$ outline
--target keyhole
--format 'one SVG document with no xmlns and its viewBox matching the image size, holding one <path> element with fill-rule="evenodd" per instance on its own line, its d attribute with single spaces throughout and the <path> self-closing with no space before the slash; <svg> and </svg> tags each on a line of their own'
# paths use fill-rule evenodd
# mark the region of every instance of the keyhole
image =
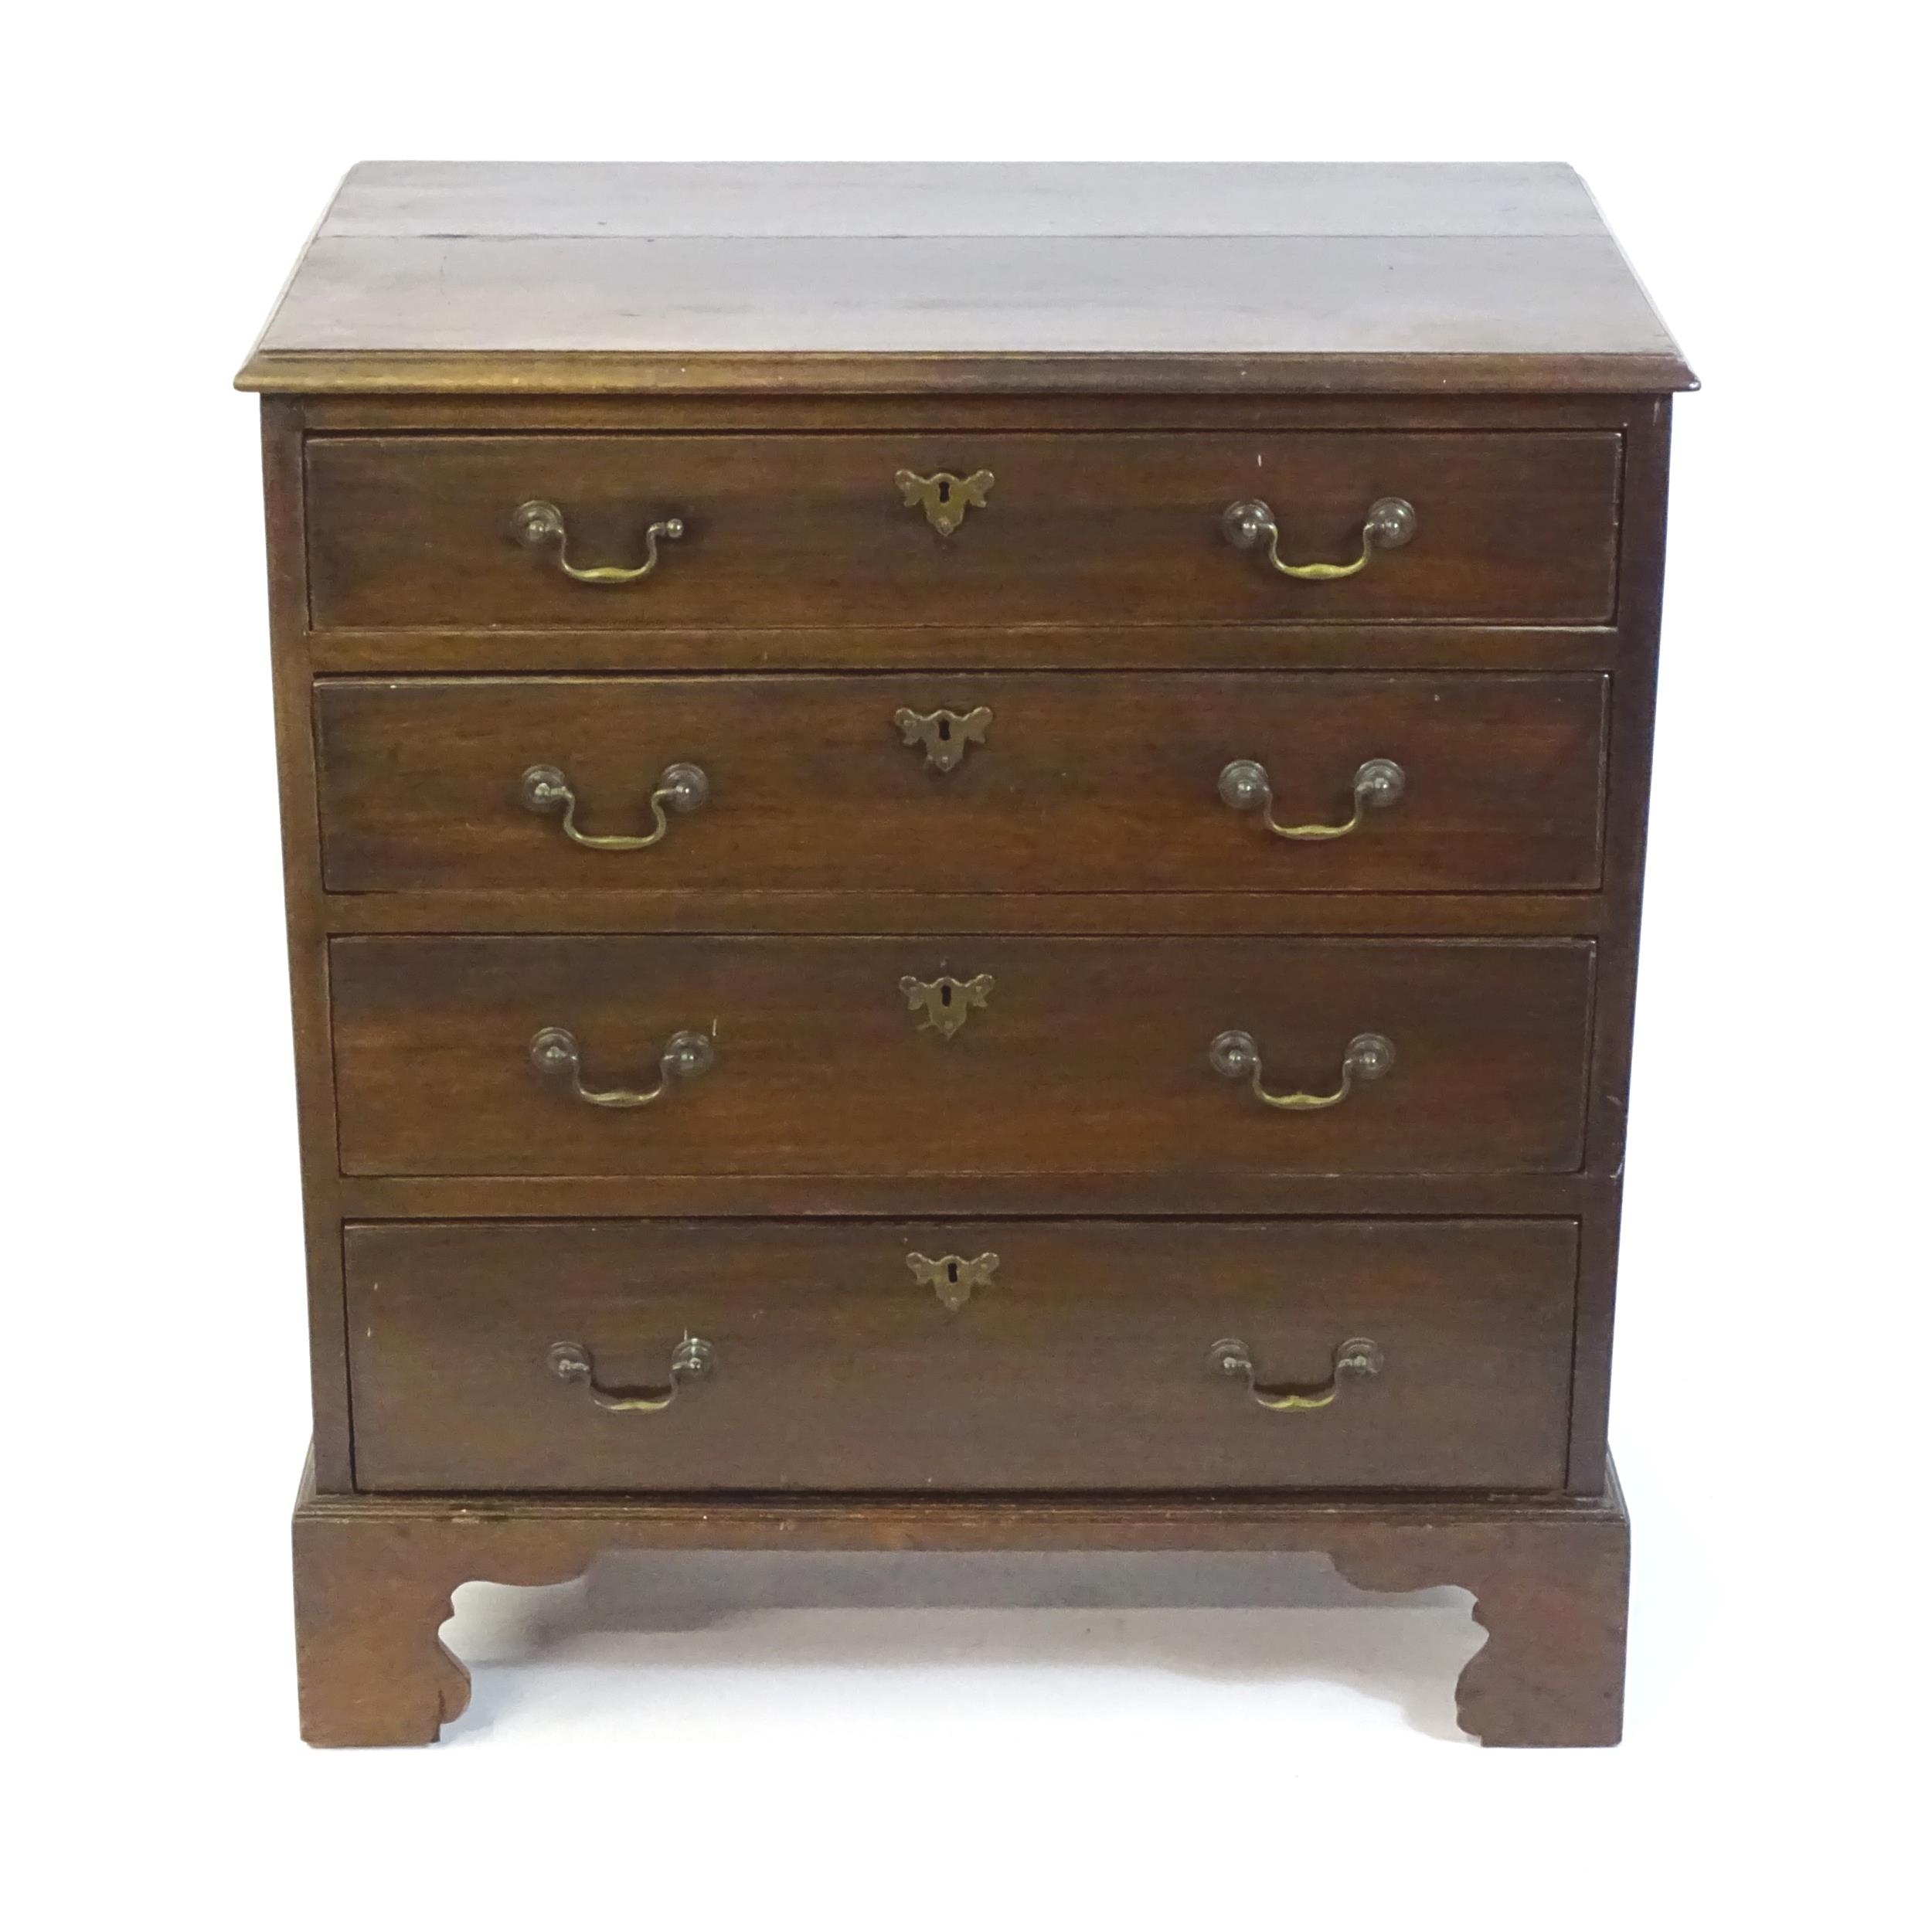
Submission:
<svg viewBox="0 0 1932 1914">
<path fill-rule="evenodd" d="M 953 991 L 951 984 L 942 984 L 940 994 L 940 999 L 942 1008 L 950 1008 L 953 996 Z"/>
<path fill-rule="evenodd" d="M 938 739 L 941 743 L 950 742 L 951 733 L 951 720 L 942 718 L 938 726 L 937 734 Z"/>
<path fill-rule="evenodd" d="M 957 1260 L 948 1258 L 945 1264 L 945 1280 L 949 1287 L 956 1285 L 959 1280 L 959 1266 Z"/>
<path fill-rule="evenodd" d="M 937 496 L 938 501 L 942 506 L 950 503 L 951 491 L 951 482 L 950 479 L 942 478 L 937 487 Z"/>
</svg>

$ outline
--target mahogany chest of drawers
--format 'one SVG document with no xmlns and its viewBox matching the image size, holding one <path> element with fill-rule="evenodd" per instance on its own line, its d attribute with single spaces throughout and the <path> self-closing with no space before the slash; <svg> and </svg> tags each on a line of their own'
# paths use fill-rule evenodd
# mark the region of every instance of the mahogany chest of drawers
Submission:
<svg viewBox="0 0 1932 1914">
<path fill-rule="evenodd" d="M 612 1547 L 1318 1550 L 1364 1586 L 1466 1586 L 1490 1635 L 1461 1684 L 1463 1723 L 1490 1743 L 1604 1743 L 1619 1733 L 1628 1526 L 1604 1443 L 1611 1314 L 1663 546 L 1668 404 L 1690 377 L 1573 174 L 1564 167 L 409 166 L 358 167 L 311 243 L 240 383 L 260 393 L 313 1348 L 315 1450 L 294 1522 L 303 1732 L 324 1745 L 430 1741 L 467 1693 L 436 1632 L 461 1582 L 563 1580 Z"/>
</svg>

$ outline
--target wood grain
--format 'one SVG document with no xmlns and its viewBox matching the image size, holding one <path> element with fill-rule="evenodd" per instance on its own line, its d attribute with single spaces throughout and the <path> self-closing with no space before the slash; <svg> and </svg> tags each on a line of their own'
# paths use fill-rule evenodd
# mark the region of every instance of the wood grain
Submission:
<svg viewBox="0 0 1932 1914">
<path fill-rule="evenodd" d="M 1621 440 L 1611 434 L 1349 433 L 872 437 L 846 436 L 311 437 L 308 451 L 311 615 L 318 627 L 957 622 L 1377 621 L 1393 618 L 1597 624 L 1612 611 Z M 1291 561 L 1352 562 L 1373 501 L 1393 495 L 1413 504 L 1419 525 L 1412 543 L 1378 553 L 1358 576 L 1328 582 L 1284 579 L 1223 538 L 1219 514 L 1232 501 L 1258 496 L 1274 505 Z M 621 588 L 584 585 L 513 537 L 513 515 L 526 499 L 549 499 L 563 508 L 577 565 L 635 566 L 646 525 L 675 517 L 686 529 L 648 579 Z M 995 474 L 989 500 L 947 539 L 900 495 L 900 470 Z"/>
<path fill-rule="evenodd" d="M 311 704 L 312 678 L 306 629 L 305 542 L 302 535 L 301 434 L 294 408 L 285 400 L 270 399 L 262 406 L 261 442 L 269 562 L 268 596 L 291 1015 L 294 1051 L 313 1424 L 311 1461 L 318 1482 L 327 1491 L 347 1490 L 352 1481 L 347 1368 L 342 1304 L 340 1207 L 325 916 Z"/>
<path fill-rule="evenodd" d="M 1202 1549 L 1325 1553 L 1358 1586 L 1386 1590 L 1457 1585 L 1471 1590 L 1488 1637 L 1458 1681 L 1458 1716 L 1464 1729 L 1492 1746 L 1612 1746 L 1621 1736 L 1630 1522 L 1613 1474 L 1602 1495 L 1566 1498 L 1263 1496 L 1054 1497 L 465 1498 L 319 1495 L 306 1483 L 294 1521 L 303 1735 L 318 1746 L 404 1745 L 432 1741 L 468 1705 L 469 1678 L 437 1638 L 455 1587 L 471 1579 L 532 1585 L 571 1580 L 607 1550 L 672 1548 L 930 1550 Z"/>
<path fill-rule="evenodd" d="M 1618 1181 L 1537 1171 L 1379 1172 L 1209 1171 L 1195 1168 L 1152 1174 L 1130 1168 L 1067 1174 L 840 1176 L 740 1175 L 727 1178 L 652 1174 L 606 1175 L 345 1177 L 339 1183 L 341 1214 L 356 1220 L 478 1219 L 849 1218 L 1113 1215 L 1163 1219 L 1295 1216 L 1553 1216 L 1584 1221 L 1587 1256 L 1605 1249 L 1596 1220 L 1617 1210 Z"/>
<path fill-rule="evenodd" d="M 1491 1637 L 1458 1690 L 1465 1726 L 1498 1745 L 1601 1745 L 1618 1732 L 1628 1531 L 1604 1443 L 1663 555 L 1669 395 L 1695 381 L 1567 168 L 456 168 L 408 164 L 352 175 L 240 382 L 266 392 L 272 626 L 301 1108 L 317 1445 L 295 1531 L 304 1733 L 326 1746 L 430 1739 L 468 1688 L 435 1635 L 459 1581 L 563 1579 L 608 1546 L 1314 1548 L 1366 1587 L 1468 1586 Z M 1283 1419 L 1233 1396 L 1230 1428 L 1175 1351 L 1229 1309 L 1264 1324 L 1265 1365 L 1311 1368 L 1359 1314 L 1400 1356 L 1370 1396 Z M 587 824 L 635 821 L 641 777 L 675 756 L 707 757 L 718 796 L 642 863 L 583 858 L 513 803 L 532 723 L 584 787 Z M 530 1353 L 563 1303 L 634 1381 L 708 1308 L 730 1358 L 702 1394 L 636 1430 L 566 1392 Z M 1315 815 L 1361 756 L 1396 755 L 1412 774 L 1405 807 L 1332 845 L 1280 845 L 1213 801 L 1211 777 L 1234 753 L 1264 759 L 1290 816 Z M 716 1019 L 719 1066 L 647 1111 L 590 1110 L 527 1063 L 538 1023 L 573 1023 L 594 1083 L 648 1079 L 668 1031 Z M 1351 580 L 1297 585 L 1219 540 L 1219 508 L 1257 493 L 1277 509 L 1290 557 L 1347 558 L 1371 498 L 1413 498 L 1422 533 Z M 587 591 L 509 539 L 509 514 L 537 493 L 565 506 L 580 559 L 626 559 L 648 515 L 680 510 L 692 529 L 641 590 Z M 1356 1029 L 1395 1039 L 1396 1072 L 1322 1113 L 1271 1113 L 1206 1067 L 1210 1038 L 1252 1028 L 1275 1087 L 1325 1088 Z M 898 743 L 879 703 L 995 708 L 989 742 L 942 781 Z M 998 1239 L 998 1283 L 950 1319 L 902 1267 L 924 1237 Z M 942 544 L 893 487 L 896 468 L 995 471 L 992 503 Z M 898 978 L 987 971 L 995 993 L 951 1043 L 914 1028 Z"/>
<path fill-rule="evenodd" d="M 1696 382 L 1575 174 L 1559 165 L 1041 166 L 386 166 L 358 168 L 306 251 L 238 382 L 246 389 L 286 392 L 956 391 L 1665 392 Z"/>
<path fill-rule="evenodd" d="M 346 1175 L 938 1175 L 1576 1169 L 1580 1147 L 1593 953 L 1587 943 L 1233 939 L 474 938 L 335 939 L 331 950 L 342 1163 Z M 681 1028 L 713 1033 L 717 1065 L 645 1109 L 592 1108 L 532 1069 L 527 1049 L 538 1029 L 561 1025 L 577 1036 L 592 1086 L 649 1088 L 664 1042 Z M 1209 1068 L 1206 1052 L 1218 1033 L 1237 1028 L 1255 1036 L 1271 1090 L 1333 1091 L 1349 1040 L 1365 1031 L 1389 1036 L 1399 1053 L 1395 1071 L 1331 1109 L 1274 1111 Z M 900 980 L 992 977 L 992 998 L 950 1041 L 919 1025 Z"/>
<path fill-rule="evenodd" d="M 1614 393 L 1494 394 L 1448 389 L 1407 395 L 1273 393 L 1263 389 L 1209 393 L 1172 392 L 1158 378 L 1127 385 L 1117 378 L 1108 389 L 1053 394 L 998 388 L 950 393 L 821 393 L 802 386 L 757 393 L 413 393 L 396 391 L 305 395 L 287 402 L 311 433 L 474 432 L 936 433 L 1355 430 L 1358 430 L 1621 431 L 1651 416 L 1649 396 Z"/>
<path fill-rule="evenodd" d="M 1090 237 L 1097 236 L 1600 236 L 1602 219 L 1575 171 L 1562 163 L 892 163 L 372 162 L 351 168 L 318 230 L 321 237 Z"/>
<path fill-rule="evenodd" d="M 1604 931 L 1615 914 L 1600 892 L 1121 892 L 1106 893 L 700 890 L 552 891 L 432 891 L 326 894 L 323 912 L 332 934 L 781 932 L 951 937 L 1012 933 L 1121 936 L 1356 935 L 1593 937 Z"/>
<path fill-rule="evenodd" d="M 332 891 L 771 891 L 1236 892 L 1589 890 L 1597 883 L 1606 681 L 1599 677 L 1366 676 L 1351 674 L 1105 676 L 982 674 L 947 677 L 464 680 L 330 682 L 315 698 L 325 868 Z M 655 780 L 675 761 L 702 766 L 712 797 L 648 850 L 614 855 L 571 844 L 555 816 L 532 815 L 519 799 L 520 773 L 532 763 L 561 767 L 579 797 L 575 822 L 585 832 L 648 833 Z M 1216 783 L 1230 760 L 1255 759 L 1267 767 L 1280 822 L 1334 826 L 1349 820 L 1357 767 L 1379 757 L 1401 765 L 1404 794 L 1345 839 L 1287 841 L 1219 801 Z M 984 738 L 944 773 L 895 724 L 896 712 L 966 713 L 990 711 Z"/>
<path fill-rule="evenodd" d="M 1563 1482 L 1577 1250 L 1575 1225 L 1563 1222 L 1027 1225 L 978 1219 L 969 1222 L 351 1225 L 345 1236 L 359 1485 L 366 1489 L 1040 1490 L 1326 1487 L 1550 1490 Z M 1345 1338 L 1372 1338 L 1386 1357 L 1381 1375 L 1345 1382 L 1326 1409 L 1281 1414 L 1257 1407 L 1243 1383 L 1210 1372 L 1208 1349 L 1225 1336 L 1243 1338 L 1276 1388 L 1324 1382 Z M 671 1350 L 689 1333 L 716 1346 L 716 1371 L 651 1415 L 611 1413 L 549 1372 L 546 1353 L 559 1340 L 587 1345 L 607 1387 L 662 1386 Z M 906 1255 L 999 1257 L 990 1283 L 950 1311 L 907 1268 Z"/>
<path fill-rule="evenodd" d="M 1299 369 L 1310 389 L 1376 389 L 1376 362 L 1471 359 L 1529 372 L 1543 360 L 1584 359 L 1607 367 L 1602 390 L 1670 389 L 1685 379 L 1675 348 L 1608 237 L 1342 237 L 940 238 L 317 238 L 242 379 L 251 387 L 282 387 L 301 354 L 488 355 L 532 353 L 520 388 L 544 389 L 563 355 L 620 355 L 640 374 L 662 359 L 791 359 L 799 383 L 813 385 L 811 361 L 875 358 L 937 366 L 994 355 L 1005 362 L 1226 357 Z M 580 370 L 565 389 L 594 386 Z"/>
</svg>

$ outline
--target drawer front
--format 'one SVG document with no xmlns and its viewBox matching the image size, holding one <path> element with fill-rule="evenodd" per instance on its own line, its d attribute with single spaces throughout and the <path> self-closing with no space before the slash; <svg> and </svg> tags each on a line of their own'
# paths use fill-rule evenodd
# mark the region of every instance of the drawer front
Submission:
<svg viewBox="0 0 1932 1914">
<path fill-rule="evenodd" d="M 1600 624 L 1613 617 L 1621 440 L 1614 433 L 1048 433 L 940 438 L 852 435 L 484 435 L 311 438 L 306 457 L 311 618 L 318 627 L 818 626 L 842 624 L 1339 622 L 1413 620 Z M 1345 566 L 1361 556 L 1372 507 L 1386 498 L 1408 501 L 1415 529 L 1406 543 L 1372 547 L 1366 566 L 1345 578 L 1285 577 L 1268 563 L 1266 536 L 1240 549 L 1223 532 L 1226 507 L 1257 498 L 1271 508 L 1282 563 Z M 955 504 L 960 522 L 942 534 L 899 478 L 992 474 L 981 504 Z M 579 580 L 563 571 L 635 569 L 648 556 L 648 527 L 675 520 L 682 537 L 658 539 L 649 574 L 625 583 Z M 554 505 L 562 543 L 522 507 Z"/>
<path fill-rule="evenodd" d="M 1606 692 L 1600 675 L 1499 678 L 1482 674 L 985 674 L 951 678 L 902 676 L 342 682 L 319 687 L 315 701 L 325 879 L 332 889 L 1177 892 L 1549 890 L 1592 889 L 1599 879 Z M 700 807 L 653 816 L 651 799 L 676 764 L 696 765 L 706 780 Z M 526 776 L 549 767 L 571 794 L 571 810 L 529 808 Z M 1245 762 L 1261 767 L 1270 796 L 1243 811 L 1255 790 L 1223 774 Z M 566 837 L 655 837 L 617 855 Z M 1269 827 L 1291 828 L 1354 827 L 1342 837 L 1283 838 Z"/>
<path fill-rule="evenodd" d="M 1568 1171 L 1579 1164 L 1594 947 L 1584 941 L 1355 939 L 734 937 L 352 937 L 331 943 L 341 1164 L 348 1175 L 970 1176 L 1066 1173 Z M 583 1096 L 662 1087 L 654 1102 L 613 1107 Z M 1271 1107 L 1267 1095 L 1334 1098 L 1321 1107 Z"/>
<path fill-rule="evenodd" d="M 1577 1228 L 1567 1221 L 1038 1225 L 953 1219 L 910 1224 L 665 1222 L 351 1225 L 345 1232 L 357 1481 L 364 1490 L 1066 1490 L 1188 1487 L 1557 1489 L 1563 1481 L 1577 1263 Z M 1268 1409 L 1259 1397 L 1311 1405 Z"/>
</svg>

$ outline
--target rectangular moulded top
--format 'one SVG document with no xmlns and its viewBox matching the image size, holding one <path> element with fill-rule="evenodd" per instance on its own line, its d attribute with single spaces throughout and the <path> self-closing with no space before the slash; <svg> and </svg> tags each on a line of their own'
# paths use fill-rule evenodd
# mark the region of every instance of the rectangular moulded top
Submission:
<svg viewBox="0 0 1932 1914">
<path fill-rule="evenodd" d="M 1696 382 L 1578 176 L 1565 165 L 762 165 L 369 163 L 352 170 L 308 246 L 237 383 L 257 392 L 520 394 L 793 391 L 832 393 L 1104 392 L 1338 393 L 1665 393 Z"/>
</svg>

